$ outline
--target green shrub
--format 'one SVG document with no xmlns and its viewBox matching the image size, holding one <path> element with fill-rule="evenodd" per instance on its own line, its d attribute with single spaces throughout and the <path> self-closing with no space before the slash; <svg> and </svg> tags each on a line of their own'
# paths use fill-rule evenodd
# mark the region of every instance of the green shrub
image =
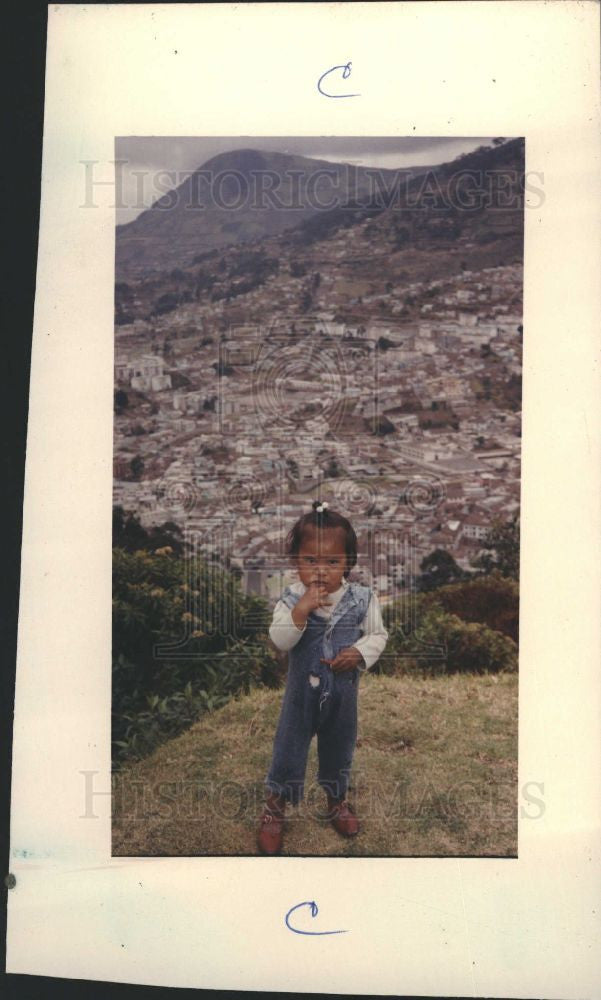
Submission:
<svg viewBox="0 0 601 1000">
<path fill-rule="evenodd" d="M 268 607 L 261 598 L 244 596 L 236 577 L 220 567 L 196 558 L 193 562 L 173 555 L 169 550 L 126 552 L 117 548 L 113 550 L 113 645 L 112 696 L 114 761 L 144 755 L 194 722 L 201 713 L 219 707 L 240 691 L 248 692 L 257 685 L 277 686 L 283 673 L 268 644 Z M 236 623 L 235 629 L 223 630 L 222 622 Z"/>
<path fill-rule="evenodd" d="M 510 577 L 518 581 L 519 577 L 520 555 L 520 517 L 517 513 L 504 522 L 499 518 L 494 519 L 482 546 L 484 551 L 474 559 L 472 565 L 481 568 L 486 574 L 490 574 L 493 570 L 497 570 L 506 577 Z M 503 387 L 508 404 L 511 404 L 511 394 L 519 400 L 521 391 L 521 381 L 519 376 L 512 375 Z M 486 391 L 486 376 L 483 380 Z"/>
<path fill-rule="evenodd" d="M 394 624 L 393 609 L 387 608 L 384 618 L 389 630 L 389 639 L 382 665 L 383 673 L 417 673 L 430 674 L 471 673 L 483 674 L 518 670 L 518 651 L 516 643 L 509 637 L 480 623 L 468 623 L 457 616 L 446 612 L 435 604 L 428 604 L 426 595 L 419 595 L 417 600 L 415 628 L 408 634 L 401 624 Z"/>
<path fill-rule="evenodd" d="M 487 625 L 492 629 L 503 633 L 511 638 L 517 643 L 519 635 L 519 586 L 517 581 L 503 576 L 496 570 L 490 574 L 477 576 L 468 581 L 446 585 L 428 593 L 425 606 L 439 605 L 441 609 L 456 615 L 467 622 L 475 622 Z"/>
<path fill-rule="evenodd" d="M 113 695 L 113 759 L 115 767 L 128 758 L 138 758 L 148 755 L 158 746 L 190 726 L 204 713 L 220 708 L 239 692 L 249 693 L 255 686 L 267 684 L 271 686 L 280 679 L 280 670 L 274 658 L 267 653 L 265 643 L 242 640 L 233 643 L 229 650 L 216 654 L 215 658 L 198 662 L 187 668 L 188 680 L 185 682 L 186 668 L 174 667 L 169 680 L 176 685 L 173 690 L 164 693 L 133 691 L 127 694 L 122 687 L 119 698 Z M 121 654 L 113 664 L 113 677 L 119 677 L 132 668 Z"/>
</svg>

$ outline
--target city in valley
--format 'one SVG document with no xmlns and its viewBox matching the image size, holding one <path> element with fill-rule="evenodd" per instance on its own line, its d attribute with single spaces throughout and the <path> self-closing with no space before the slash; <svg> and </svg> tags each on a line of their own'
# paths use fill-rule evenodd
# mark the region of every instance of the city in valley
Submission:
<svg viewBox="0 0 601 1000">
<path fill-rule="evenodd" d="M 201 553 L 239 571 L 243 590 L 275 600 L 290 575 L 282 548 L 286 531 L 318 496 L 350 518 L 358 533 L 360 559 L 352 577 L 373 586 L 384 604 L 415 582 L 423 557 L 442 548 L 468 573 L 493 523 L 519 515 L 521 422 L 523 207 L 504 210 L 486 205 L 472 212 L 429 204 L 423 211 L 403 212 L 367 205 L 309 215 L 282 229 L 264 222 L 261 232 L 224 211 L 219 236 L 195 240 L 188 218 L 177 257 L 178 235 L 160 233 L 155 208 L 118 230 L 115 305 L 114 505 L 135 514 L 146 527 L 174 522 Z M 517 141 L 479 152 L 493 167 L 518 168 L 524 149 Z"/>
</svg>

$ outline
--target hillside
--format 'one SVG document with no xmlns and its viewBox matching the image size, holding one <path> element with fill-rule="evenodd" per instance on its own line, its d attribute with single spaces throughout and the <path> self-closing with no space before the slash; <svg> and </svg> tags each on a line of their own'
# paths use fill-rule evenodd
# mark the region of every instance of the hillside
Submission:
<svg viewBox="0 0 601 1000">
<path fill-rule="evenodd" d="M 167 314 L 179 322 L 189 315 L 195 328 L 217 322 L 222 329 L 235 325 L 264 322 L 286 308 L 287 316 L 302 316 L 325 310 L 342 322 L 362 324 L 374 319 L 407 323 L 420 318 L 424 302 L 434 308 L 469 273 L 523 262 L 523 195 L 524 141 L 514 139 L 503 146 L 477 151 L 412 178 L 389 171 L 379 172 L 382 190 L 365 174 L 341 174 L 337 199 L 343 201 L 352 186 L 353 197 L 329 211 L 287 211 L 268 206 L 258 209 L 245 204 L 237 211 L 208 206 L 197 212 L 185 207 L 191 195 L 178 187 L 170 209 L 166 198 L 126 226 L 117 227 L 115 308 L 118 327 L 138 320 L 153 324 Z M 269 153 L 268 167 L 282 182 L 296 170 L 321 169 L 323 162 Z M 225 171 L 227 164 L 241 163 L 250 178 L 263 155 L 253 151 L 249 160 L 232 152 L 217 158 Z M 505 304 L 517 313 L 521 308 L 521 295 Z"/>
<path fill-rule="evenodd" d="M 349 798 L 356 806 L 363 826 L 356 840 L 343 840 L 323 818 L 324 796 L 316 782 L 316 739 L 311 742 L 304 803 L 290 811 L 283 853 L 292 856 L 517 856 L 517 742 L 518 674 L 424 678 L 366 675 L 361 678 L 359 697 L 359 731 Z M 263 781 L 268 765 L 283 692 L 259 688 L 204 717 L 181 736 L 160 747 L 152 756 L 114 775 L 113 856 L 256 855 L 255 830 L 263 799 Z"/>
<path fill-rule="evenodd" d="M 196 257 L 224 247 L 277 235 L 319 213 L 322 205 L 341 204 L 368 195 L 371 185 L 369 173 L 365 168 L 295 155 L 249 149 L 241 149 L 220 154 L 204 163 L 178 186 L 163 195 L 135 219 L 116 229 L 116 275 L 119 280 L 177 267 L 190 266 Z M 412 174 L 426 168 L 408 168 L 398 171 L 378 170 L 385 183 L 392 184 L 402 174 Z"/>
</svg>

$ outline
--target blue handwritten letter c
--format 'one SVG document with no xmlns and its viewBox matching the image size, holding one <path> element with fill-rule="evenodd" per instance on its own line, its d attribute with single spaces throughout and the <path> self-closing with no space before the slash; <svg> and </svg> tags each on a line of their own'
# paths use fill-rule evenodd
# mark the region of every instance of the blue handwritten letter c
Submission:
<svg viewBox="0 0 601 1000">
<path fill-rule="evenodd" d="M 352 63 L 350 61 L 346 64 L 334 66 L 321 75 L 318 81 L 317 86 L 318 91 L 324 96 L 331 98 L 342 98 L 360 96 L 358 93 L 342 94 L 335 94 L 329 93 L 323 89 L 321 85 L 323 80 L 332 73 L 336 72 L 338 70 L 342 70 L 342 79 L 346 79 L 350 76 Z"/>
<path fill-rule="evenodd" d="M 321 935 L 330 934 L 347 933 L 347 930 L 304 931 L 294 927 L 289 923 L 289 918 L 292 913 L 301 907 L 309 906 L 311 909 L 311 916 L 316 917 L 318 912 L 318 908 L 315 901 L 307 901 L 294 905 L 287 913 L 285 919 L 286 926 L 292 931 L 299 934 L 310 935 Z"/>
</svg>

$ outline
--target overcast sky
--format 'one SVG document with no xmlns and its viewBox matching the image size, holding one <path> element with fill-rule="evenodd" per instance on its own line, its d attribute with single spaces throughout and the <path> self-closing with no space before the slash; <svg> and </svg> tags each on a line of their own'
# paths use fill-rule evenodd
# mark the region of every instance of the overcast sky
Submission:
<svg viewBox="0 0 601 1000">
<path fill-rule="evenodd" d="M 174 187 L 183 181 L 187 172 L 192 172 L 212 157 L 222 152 L 239 148 L 252 148 L 268 151 L 286 152 L 333 161 L 388 168 L 435 165 L 452 160 L 460 154 L 491 143 L 492 137 L 230 137 L 178 137 L 128 136 L 115 138 L 115 159 L 128 161 L 120 167 L 123 184 L 123 203 L 129 207 L 116 209 L 117 224 L 128 222 L 153 203 L 168 186 L 163 177 L 157 187 L 152 177 L 161 171 L 176 172 Z"/>
</svg>

